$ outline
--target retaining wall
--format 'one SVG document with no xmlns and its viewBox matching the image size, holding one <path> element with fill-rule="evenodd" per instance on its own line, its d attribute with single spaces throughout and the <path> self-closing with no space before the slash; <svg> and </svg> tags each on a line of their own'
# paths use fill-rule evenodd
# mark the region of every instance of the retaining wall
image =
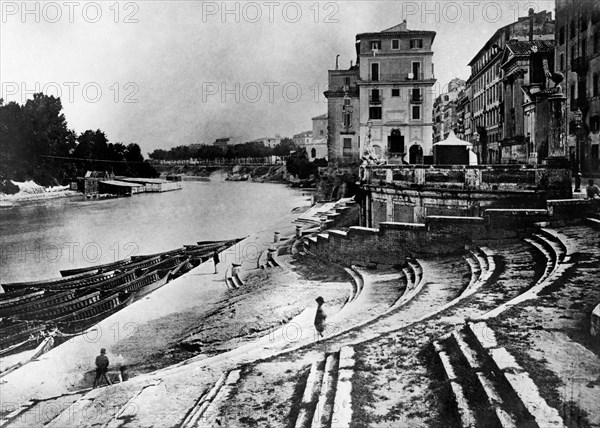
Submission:
<svg viewBox="0 0 600 428">
<path fill-rule="evenodd" d="M 469 247 L 478 243 L 492 240 L 515 239 L 529 235 L 536 227 L 537 223 L 556 220 L 557 216 L 551 214 L 548 210 L 534 209 L 494 209 L 485 211 L 483 217 L 428 216 L 423 223 L 381 222 L 378 229 L 352 226 L 347 232 L 331 231 L 317 235 L 316 242 L 309 243 L 309 250 L 319 256 L 348 265 L 366 265 L 372 263 L 377 263 L 394 265 L 403 263 L 406 257 L 422 257 L 461 253 L 466 251 Z M 583 212 L 594 209 L 594 201 L 575 201 L 569 210 L 567 201 L 561 201 L 562 212 L 568 212 L 579 215 Z"/>
</svg>

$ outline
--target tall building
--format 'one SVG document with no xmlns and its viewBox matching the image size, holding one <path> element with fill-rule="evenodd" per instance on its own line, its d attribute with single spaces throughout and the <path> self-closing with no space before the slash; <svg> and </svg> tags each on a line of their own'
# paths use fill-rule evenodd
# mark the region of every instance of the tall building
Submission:
<svg viewBox="0 0 600 428">
<path fill-rule="evenodd" d="M 471 104 L 470 87 L 466 86 L 459 92 L 456 104 L 456 123 L 454 126 L 455 132 L 458 138 L 472 143 L 472 117 Z"/>
<path fill-rule="evenodd" d="M 358 66 L 351 65 L 348 70 L 328 70 L 328 89 L 325 93 L 328 103 L 328 156 L 330 164 L 335 167 L 351 166 L 360 164 L 361 154 L 360 150 L 359 117 L 359 94 L 358 85 L 359 73 Z"/>
<path fill-rule="evenodd" d="M 599 151 L 600 139 L 600 3 L 594 0 L 556 0 L 556 43 L 555 60 L 558 70 L 566 77 L 563 86 L 567 97 L 567 116 L 565 133 L 568 137 L 569 152 L 574 171 L 581 169 L 584 174 L 600 174 L 600 155 Z"/>
<path fill-rule="evenodd" d="M 403 163 L 418 164 L 423 163 L 424 157 L 432 154 L 432 144 L 433 123 L 431 114 L 433 106 L 433 86 L 435 82 L 432 58 L 433 54 L 432 46 L 436 33 L 432 31 L 409 30 L 405 19 L 402 23 L 377 33 L 364 33 L 356 35 L 356 47 L 358 56 L 359 76 L 358 85 L 359 89 L 361 154 L 370 143 L 373 151 L 389 163 Z"/>
<path fill-rule="evenodd" d="M 554 23 L 551 12 L 543 11 L 536 13 L 530 8 L 528 16 L 520 18 L 515 22 L 501 28 L 491 37 L 470 62 L 471 75 L 467 82 L 470 87 L 472 94 L 471 104 L 474 130 L 472 140 L 474 150 L 478 155 L 480 163 L 500 163 L 502 142 L 504 138 L 504 114 L 502 76 L 501 66 L 505 47 L 508 42 L 512 40 L 522 41 L 549 40 L 554 40 Z"/>
</svg>

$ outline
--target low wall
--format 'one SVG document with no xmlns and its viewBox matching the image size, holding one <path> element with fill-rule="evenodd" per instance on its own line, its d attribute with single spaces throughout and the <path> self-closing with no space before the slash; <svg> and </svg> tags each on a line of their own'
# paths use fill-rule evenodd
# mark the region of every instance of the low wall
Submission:
<svg viewBox="0 0 600 428">
<path fill-rule="evenodd" d="M 438 216 L 430 216 L 422 223 L 380 222 L 379 228 L 351 227 L 347 232 L 331 231 L 317 235 L 316 242 L 309 243 L 309 250 L 321 257 L 347 265 L 367 265 L 371 263 L 378 263 L 392 265 L 404 263 L 406 257 L 424 257 L 463 253 L 471 246 L 490 240 L 517 239 L 527 236 L 536 229 L 537 223 L 561 220 L 556 215 L 552 215 L 548 210 L 536 209 L 492 209 L 486 211 L 482 217 Z M 574 200 L 571 212 L 579 214 L 594 206 L 594 202 Z M 568 201 L 562 201 L 561 206 L 567 211 Z"/>
</svg>

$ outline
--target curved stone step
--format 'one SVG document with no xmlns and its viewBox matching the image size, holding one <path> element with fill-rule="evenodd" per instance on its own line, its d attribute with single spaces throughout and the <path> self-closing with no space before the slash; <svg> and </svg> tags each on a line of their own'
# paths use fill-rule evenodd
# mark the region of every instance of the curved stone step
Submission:
<svg viewBox="0 0 600 428">
<path fill-rule="evenodd" d="M 480 322 L 475 324 L 469 324 L 465 331 L 474 338 L 481 350 L 485 350 L 496 370 L 502 373 L 502 374 L 518 398 L 520 402 L 530 415 L 540 427 L 564 427 L 564 422 L 557 410 L 549 406 L 546 401 L 542 398 L 537 387 L 528 374 L 516 361 L 512 355 L 503 347 L 499 347 L 492 329 L 485 322 Z"/>
<path fill-rule="evenodd" d="M 327 356 L 324 373 L 319 396 L 312 420 L 311 428 L 329 428 L 331 425 L 331 421 L 333 413 L 338 374 L 339 360 L 339 353 L 335 353 Z"/>
</svg>

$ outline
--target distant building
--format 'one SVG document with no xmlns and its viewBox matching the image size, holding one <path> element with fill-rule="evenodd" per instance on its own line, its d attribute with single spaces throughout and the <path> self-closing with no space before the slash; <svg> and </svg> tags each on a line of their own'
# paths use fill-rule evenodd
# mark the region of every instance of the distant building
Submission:
<svg viewBox="0 0 600 428">
<path fill-rule="evenodd" d="M 503 127 L 505 107 L 503 103 L 502 71 L 501 69 L 505 46 L 510 40 L 526 41 L 554 39 L 554 23 L 551 12 L 543 11 L 536 14 L 531 8 L 528 16 L 520 18 L 515 22 L 505 26 L 496 31 L 470 62 L 471 75 L 467 82 L 471 89 L 472 96 L 471 105 L 473 120 L 473 130 L 472 143 L 481 163 L 501 163 L 501 148 L 504 137 L 504 131 Z"/>
<path fill-rule="evenodd" d="M 352 66 L 346 70 L 328 70 L 328 89 L 325 93 L 328 103 L 328 158 L 331 166 L 338 167 L 352 165 L 359 165 L 361 156 L 360 147 L 360 108 L 358 82 L 359 76 L 359 67 Z"/>
<path fill-rule="evenodd" d="M 436 33 L 432 31 L 408 30 L 406 20 L 401 23 L 378 33 L 364 33 L 356 35 L 356 47 L 358 55 L 359 79 L 360 120 L 361 154 L 369 143 L 375 153 L 389 163 L 402 163 L 419 164 L 424 162 L 424 156 L 431 155 L 433 127 L 432 116 L 433 102 L 432 89 L 435 82 L 432 60 L 433 53 L 432 46 Z"/>
<path fill-rule="evenodd" d="M 456 104 L 456 117 L 455 132 L 458 138 L 472 143 L 472 117 L 471 104 L 470 87 L 467 86 L 459 92 Z"/>
<path fill-rule="evenodd" d="M 313 132 L 312 130 L 313 138 L 307 146 L 306 144 L 306 149 L 309 161 L 313 161 L 317 159 L 328 159 L 327 132 L 328 118 L 327 114 L 323 114 L 312 119 L 313 125 Z"/>
<path fill-rule="evenodd" d="M 306 131 L 295 135 L 291 138 L 296 146 L 301 147 L 306 147 L 307 143 L 308 145 L 312 139 L 312 130 L 308 131 Z"/>
<path fill-rule="evenodd" d="M 556 46 L 555 59 L 556 67 L 565 77 L 562 90 L 567 96 L 567 114 L 565 134 L 568 138 L 569 152 L 574 172 L 579 168 L 577 160 L 579 159 L 584 174 L 600 174 L 600 11 L 600 3 L 592 0 L 556 0 Z M 579 128 L 576 121 L 578 108 L 581 113 L 582 124 Z M 579 133 L 579 145 L 577 142 Z"/>
<path fill-rule="evenodd" d="M 445 140 L 457 122 L 457 108 L 459 93 L 465 89 L 466 81 L 457 78 L 452 80 L 448 86 L 448 91 L 438 96 L 435 101 L 433 107 L 433 117 L 434 125 L 433 142 L 436 143 Z"/>
<path fill-rule="evenodd" d="M 280 136 L 276 135 L 275 137 L 264 137 L 252 140 L 250 143 L 262 143 L 267 147 L 272 148 L 280 144 L 282 139 Z"/>
<path fill-rule="evenodd" d="M 233 141 L 231 137 L 223 137 L 225 138 L 220 138 L 216 139 L 213 145 L 220 148 L 222 151 L 226 151 L 228 146 L 230 145 L 234 145 Z"/>
</svg>

